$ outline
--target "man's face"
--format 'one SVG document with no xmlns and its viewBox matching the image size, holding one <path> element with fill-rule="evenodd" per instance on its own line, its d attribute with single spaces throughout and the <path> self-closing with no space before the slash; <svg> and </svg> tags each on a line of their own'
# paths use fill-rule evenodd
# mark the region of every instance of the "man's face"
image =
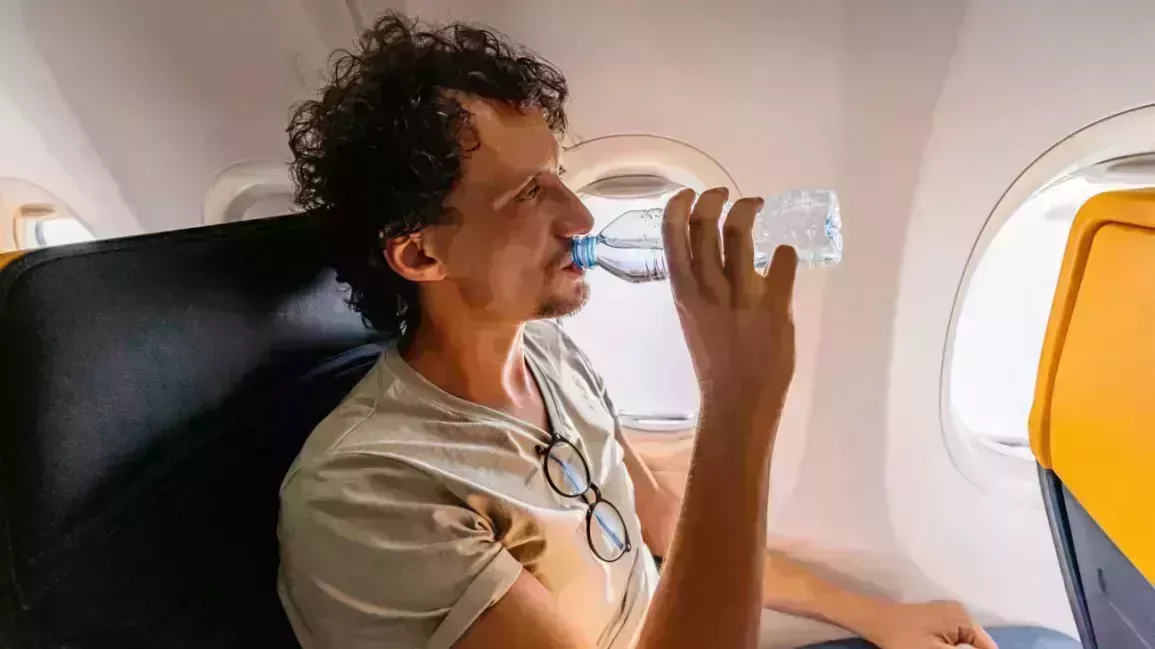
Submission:
<svg viewBox="0 0 1155 649">
<path fill-rule="evenodd" d="M 460 102 L 473 116 L 473 125 L 477 148 L 464 158 L 461 180 L 446 202 L 451 214 L 445 224 L 428 228 L 424 235 L 443 268 L 444 278 L 424 285 L 426 292 L 451 291 L 471 310 L 478 310 L 498 320 L 526 320 L 566 315 L 579 309 L 589 296 L 583 273 L 573 266 L 570 254 L 572 237 L 588 234 L 593 224 L 592 216 L 577 196 L 559 180 L 558 143 L 542 115 L 535 111 L 522 112 L 499 103 L 464 97 Z"/>
</svg>

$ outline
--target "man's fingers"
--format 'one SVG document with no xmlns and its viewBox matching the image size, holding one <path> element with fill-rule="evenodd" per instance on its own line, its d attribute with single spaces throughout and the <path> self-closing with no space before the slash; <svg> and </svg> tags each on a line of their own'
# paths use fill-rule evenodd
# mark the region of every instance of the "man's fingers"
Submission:
<svg viewBox="0 0 1155 649">
<path fill-rule="evenodd" d="M 690 210 L 695 194 L 694 190 L 684 189 L 671 198 L 665 209 L 662 226 L 666 263 L 675 296 L 690 288 L 694 278 L 688 232 L 688 223 Z"/>
<path fill-rule="evenodd" d="M 749 299 L 762 291 L 754 291 L 759 278 L 754 268 L 754 249 L 752 231 L 755 218 L 764 203 L 761 198 L 746 198 L 738 201 L 726 216 L 723 226 L 724 260 L 725 273 L 731 282 L 735 300 L 741 303 L 749 304 Z"/>
<path fill-rule="evenodd" d="M 786 311 L 790 311 L 798 265 L 798 257 L 796 251 L 790 246 L 782 245 L 776 249 L 770 263 L 768 271 L 763 281 L 767 284 L 762 298 L 770 304 L 767 305 L 780 307 Z"/>
<path fill-rule="evenodd" d="M 973 626 L 974 637 L 969 640 L 970 644 L 977 649 L 998 649 L 997 645 L 991 636 L 980 626 L 976 625 Z"/>
<path fill-rule="evenodd" d="M 690 214 L 689 223 L 689 236 L 694 269 L 699 282 L 699 288 L 709 290 L 715 295 L 722 293 L 725 286 L 719 225 L 722 208 L 728 196 L 728 190 L 724 188 L 713 188 L 702 193 Z"/>
</svg>

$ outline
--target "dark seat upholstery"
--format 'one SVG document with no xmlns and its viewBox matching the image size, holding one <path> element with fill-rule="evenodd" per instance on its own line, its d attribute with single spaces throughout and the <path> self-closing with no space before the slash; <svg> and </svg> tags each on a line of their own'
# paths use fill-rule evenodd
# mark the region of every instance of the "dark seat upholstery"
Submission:
<svg viewBox="0 0 1155 649">
<path fill-rule="evenodd" d="M 345 305 L 325 261 L 316 224 L 301 216 L 36 251 L 12 261 L 0 273 L 0 647 L 137 648 L 296 647 L 276 594 L 277 547 L 275 533 L 280 479 L 313 426 L 332 409 L 377 358 L 380 342 Z"/>
</svg>

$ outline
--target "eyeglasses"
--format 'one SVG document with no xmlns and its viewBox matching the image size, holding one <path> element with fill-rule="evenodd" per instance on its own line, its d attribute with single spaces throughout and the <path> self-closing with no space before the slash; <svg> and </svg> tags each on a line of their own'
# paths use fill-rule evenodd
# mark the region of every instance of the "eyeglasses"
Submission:
<svg viewBox="0 0 1155 649">
<path fill-rule="evenodd" d="M 545 475 L 550 486 L 559 494 L 568 498 L 581 498 L 588 506 L 586 514 L 586 536 L 591 549 L 595 555 L 604 562 L 611 563 L 619 559 L 632 549 L 624 518 L 614 505 L 603 499 L 600 489 L 591 480 L 589 465 L 578 449 L 571 442 L 554 433 L 548 446 L 537 446 L 537 452 L 542 457 Z M 587 495 L 593 493 L 592 501 Z"/>
</svg>

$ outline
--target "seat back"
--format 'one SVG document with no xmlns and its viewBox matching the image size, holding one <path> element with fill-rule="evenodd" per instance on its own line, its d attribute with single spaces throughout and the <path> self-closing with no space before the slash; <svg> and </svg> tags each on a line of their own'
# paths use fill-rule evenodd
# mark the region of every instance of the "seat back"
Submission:
<svg viewBox="0 0 1155 649">
<path fill-rule="evenodd" d="M 0 281 L 0 647 L 123 648 L 296 647 L 276 594 L 278 489 L 282 477 L 311 429 L 338 403 L 380 355 L 379 338 L 348 309 L 326 263 L 318 225 L 303 215 L 36 251 L 7 260 Z"/>
<path fill-rule="evenodd" d="M 1048 511 L 1075 616 L 1085 646 L 1106 649 L 1148 649 L 1155 644 L 1155 356 L 1155 190 L 1106 193 L 1093 198 L 1082 207 L 1072 227 L 1045 339 L 1030 426 L 1032 449 L 1038 461 Z"/>
</svg>

